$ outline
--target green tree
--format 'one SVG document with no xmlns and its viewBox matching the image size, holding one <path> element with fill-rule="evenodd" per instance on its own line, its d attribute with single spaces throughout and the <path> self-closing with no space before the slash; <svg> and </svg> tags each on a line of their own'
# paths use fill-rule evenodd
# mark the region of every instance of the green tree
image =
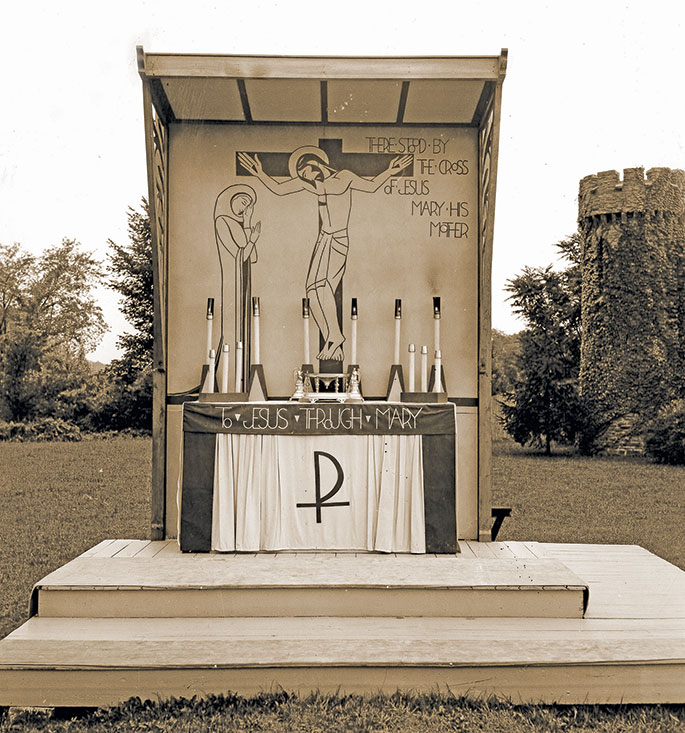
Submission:
<svg viewBox="0 0 685 733">
<path fill-rule="evenodd" d="M 492 394 L 501 394 L 510 392 L 520 376 L 519 364 L 520 344 L 520 334 L 508 334 L 493 328 L 492 335 Z"/>
<path fill-rule="evenodd" d="M 106 410 L 106 419 L 110 426 L 119 429 L 124 428 L 151 429 L 152 399 L 153 318 L 154 301 L 153 296 L 152 246 L 148 203 L 142 198 L 141 211 L 128 207 L 128 243 L 121 245 L 109 240 L 108 269 L 110 276 L 109 285 L 119 293 L 122 312 L 134 330 L 120 336 L 116 344 L 123 350 L 121 358 L 112 361 L 106 371 L 110 384 L 110 402 Z"/>
<path fill-rule="evenodd" d="M 74 417 L 75 394 L 86 389 L 90 373 L 86 366 L 85 352 L 94 347 L 106 329 L 101 310 L 94 297 L 93 290 L 101 278 L 100 264 L 74 240 L 63 239 L 61 244 L 47 249 L 38 257 L 25 253 L 18 244 L 0 246 L 0 413 L 7 419 L 15 421 L 29 420 L 41 416 L 61 416 L 69 420 Z"/>
<path fill-rule="evenodd" d="M 519 377 L 503 403 L 503 420 L 505 428 L 515 440 L 523 445 L 528 444 L 544 445 L 546 454 L 550 455 L 552 442 L 573 442 L 583 425 L 583 413 L 578 391 L 581 325 L 580 320 L 580 247 L 578 235 L 574 235 L 556 245 L 561 254 L 571 264 L 562 272 L 555 271 L 551 265 L 543 268 L 525 268 L 520 275 L 508 281 L 507 287 L 514 310 L 526 321 L 526 328 L 520 335 Z"/>
</svg>

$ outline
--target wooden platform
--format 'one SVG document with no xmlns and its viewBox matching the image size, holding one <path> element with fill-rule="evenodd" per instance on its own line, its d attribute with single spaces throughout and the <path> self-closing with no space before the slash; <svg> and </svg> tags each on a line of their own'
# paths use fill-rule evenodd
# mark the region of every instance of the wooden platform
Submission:
<svg viewBox="0 0 685 733">
<path fill-rule="evenodd" d="M 174 543 L 115 540 L 103 543 L 40 581 L 33 597 L 35 616 L 0 643 L 0 705 L 109 705 L 130 697 L 190 696 L 233 691 L 247 695 L 278 686 L 305 692 L 424 690 L 449 689 L 455 694 L 498 695 L 529 702 L 685 702 L 685 573 L 640 547 L 525 543 L 462 543 L 462 556 L 452 557 L 292 553 L 253 556 L 181 555 Z M 584 618 L 566 613 L 568 599 L 586 599 L 590 596 Z M 537 599 L 548 615 L 525 615 Z M 481 609 L 478 614 L 466 613 L 470 604 Z M 550 615 L 555 602 L 561 617 Z"/>
<path fill-rule="evenodd" d="M 155 617 L 349 616 L 364 617 L 388 616 L 483 617 L 583 617 L 588 591 L 582 580 L 557 559 L 490 555 L 479 557 L 470 551 L 466 557 L 451 555 L 392 555 L 361 553 L 322 553 L 180 554 L 175 543 L 150 543 L 116 540 L 85 554 L 45 577 L 36 587 L 34 605 L 40 617 Z"/>
</svg>

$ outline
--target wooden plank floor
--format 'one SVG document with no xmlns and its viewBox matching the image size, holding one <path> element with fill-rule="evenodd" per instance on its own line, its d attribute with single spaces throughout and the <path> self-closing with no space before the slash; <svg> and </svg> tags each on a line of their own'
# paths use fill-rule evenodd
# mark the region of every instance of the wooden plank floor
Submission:
<svg viewBox="0 0 685 733">
<path fill-rule="evenodd" d="M 234 691 L 247 695 L 278 686 L 302 692 L 391 692 L 398 688 L 427 691 L 441 689 L 477 697 L 495 694 L 518 702 L 605 703 L 685 703 L 685 573 L 638 546 L 541 544 L 536 542 L 470 543 L 462 543 L 462 556 L 447 562 L 470 561 L 479 572 L 495 577 L 494 563 L 522 572 L 528 563 L 559 563 L 590 588 L 586 618 L 555 618 L 355 617 L 143 618 L 67 618 L 35 617 L 0 642 L 0 705 L 108 705 L 133 695 L 153 698 Z M 312 568 L 319 581 L 332 566 L 343 569 L 353 562 L 393 562 L 393 558 L 339 553 L 323 557 L 313 553 L 282 553 L 266 555 L 181 555 L 175 542 L 103 541 L 76 560 L 128 567 L 138 559 L 144 568 L 152 558 L 162 570 L 180 561 L 204 578 L 227 563 L 234 564 L 247 579 L 250 564 L 255 574 L 288 573 L 287 567 Z M 408 581 L 432 564 L 429 557 L 409 561 Z M 396 581 L 401 581 L 405 556 L 399 556 Z M 56 582 L 54 573 L 41 582 Z M 62 582 L 74 579 L 65 572 Z M 98 582 L 109 582 L 105 573 Z M 432 577 L 437 582 L 443 570 Z"/>
<path fill-rule="evenodd" d="M 513 553 L 492 551 L 486 557 L 446 555 L 286 552 L 278 553 L 182 554 L 174 542 L 106 541 L 45 577 L 36 585 L 38 616 L 124 617 L 225 616 L 329 616 L 483 616 L 582 617 L 587 599 L 587 586 L 560 561 L 552 558 L 517 558 Z"/>
<path fill-rule="evenodd" d="M 517 560 L 511 564 L 480 563 L 466 568 L 460 584 L 488 585 L 565 585 L 562 576 L 550 577 L 560 566 L 537 565 L 541 572 L 537 583 L 532 583 L 525 560 L 556 561 L 568 569 L 567 584 L 587 585 L 590 591 L 587 618 L 685 618 L 685 572 L 639 546 L 570 544 L 527 542 L 503 542 L 485 543 L 460 541 L 461 558 Z M 207 564 L 231 558 L 247 568 L 251 562 L 250 576 L 255 583 L 270 582 L 272 562 L 277 562 L 279 574 L 285 583 L 299 584 L 305 572 L 307 581 L 335 584 L 339 576 L 332 578 L 326 567 L 330 562 L 339 574 L 348 568 L 356 580 L 370 581 L 389 556 L 360 553 L 315 553 L 301 552 L 261 553 L 181 554 L 176 541 L 106 540 L 77 558 L 157 558 L 159 570 L 165 567 L 164 560 L 183 558 L 190 575 L 206 584 L 217 583 L 216 567 Z M 412 571 L 415 580 L 428 586 L 443 586 L 453 581 L 450 568 L 455 556 L 423 556 L 401 555 L 405 570 L 392 570 L 396 582 L 410 583 Z M 69 584 L 73 568 L 80 567 L 70 563 L 44 578 L 41 584 Z M 131 584 L 135 575 L 135 564 L 120 566 L 124 577 L 112 567 L 110 580 Z M 433 557 L 443 558 L 446 562 L 435 566 L 430 577 L 424 573 Z M 289 574 L 285 577 L 279 561 L 287 561 Z M 147 587 L 156 581 L 148 575 L 141 584 Z M 360 558 L 366 569 L 355 568 L 354 558 Z M 84 573 L 76 578 L 81 586 L 89 576 Z M 200 568 L 206 568 L 210 577 L 205 576 Z M 187 566 L 188 559 L 200 563 Z M 227 575 L 224 582 L 231 582 L 232 576 Z"/>
</svg>

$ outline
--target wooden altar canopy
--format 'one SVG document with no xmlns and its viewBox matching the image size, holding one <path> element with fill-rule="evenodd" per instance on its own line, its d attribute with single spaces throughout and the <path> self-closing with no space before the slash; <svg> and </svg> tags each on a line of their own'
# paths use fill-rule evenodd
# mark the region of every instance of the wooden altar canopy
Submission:
<svg viewBox="0 0 685 733">
<path fill-rule="evenodd" d="M 425 344 L 433 363 L 433 298 L 440 298 L 442 367 L 449 400 L 456 408 L 458 493 L 456 512 L 460 538 L 489 540 L 491 519 L 490 280 L 501 96 L 507 56 L 410 58 L 326 58 L 156 54 L 137 51 L 143 86 L 155 274 L 155 327 L 153 487 L 153 538 L 175 538 L 178 524 L 177 495 L 183 402 L 196 399 L 202 365 L 206 360 L 205 311 L 210 297 L 215 303 L 212 349 L 243 344 L 243 375 L 256 361 L 250 322 L 250 299 L 261 298 L 261 360 L 269 399 L 288 399 L 294 388 L 293 370 L 303 362 L 301 300 L 312 300 L 312 328 L 323 340 L 311 350 L 315 368 L 324 371 L 347 370 L 350 364 L 350 302 L 359 303 L 357 358 L 366 398 L 385 398 L 393 355 L 394 301 L 402 300 L 401 362 L 408 377 L 408 343 L 419 349 Z"/>
</svg>

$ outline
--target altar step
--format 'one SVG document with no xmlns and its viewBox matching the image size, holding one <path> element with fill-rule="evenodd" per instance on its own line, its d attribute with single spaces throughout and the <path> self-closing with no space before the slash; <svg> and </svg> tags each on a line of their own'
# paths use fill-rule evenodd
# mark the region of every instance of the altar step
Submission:
<svg viewBox="0 0 685 733">
<path fill-rule="evenodd" d="M 115 704 L 132 696 L 154 699 L 234 692 L 245 696 L 282 688 L 303 693 L 391 693 L 398 689 L 431 692 L 438 690 L 476 698 L 495 695 L 526 703 L 685 703 L 685 572 L 639 547 L 526 543 L 463 543 L 460 557 L 291 554 L 245 556 L 181 555 L 175 543 L 116 540 L 99 545 L 39 582 L 33 597 L 33 618 L 0 642 L 0 706 L 101 706 Z M 474 587 L 492 600 L 508 593 L 523 600 L 555 591 L 560 578 L 583 589 L 582 598 L 590 600 L 583 617 L 494 617 L 491 606 L 478 615 L 455 615 L 462 594 Z M 241 601 L 259 612 L 240 618 L 228 583 L 237 584 L 247 599 L 254 590 L 266 608 L 251 600 Z M 297 604 L 295 597 L 306 588 L 305 582 L 316 584 L 326 599 Z M 446 600 L 433 595 L 434 608 L 420 596 L 452 592 Z M 268 600 L 274 586 L 284 593 L 282 598 Z M 361 597 L 362 590 L 389 602 Z M 214 600 L 200 600 L 203 593 L 215 594 Z M 470 574 L 470 588 L 458 584 Z M 397 590 L 407 591 L 407 598 L 395 598 Z M 377 615 L 358 610 L 370 605 Z M 558 582 L 547 586 L 550 572 Z"/>
<path fill-rule="evenodd" d="M 640 619 L 350 618 L 224 618 L 102 619 L 33 618 L 0 643 L 0 705 L 44 707 L 114 705 L 133 696 L 151 700 L 233 692 L 247 697 L 279 688 L 304 694 L 392 693 L 399 689 L 416 692 L 443 692 L 475 698 L 495 695 L 526 703 L 668 703 L 685 701 L 685 643 L 682 620 L 653 620 L 648 626 Z"/>
<path fill-rule="evenodd" d="M 34 610 L 39 617 L 125 618 L 322 616 L 381 617 L 532 617 L 582 618 L 588 600 L 588 586 L 559 560 L 533 557 L 478 557 L 471 553 L 456 555 L 386 555 L 355 553 L 322 553 L 182 554 L 174 542 L 160 543 L 116 541 L 85 554 L 40 580 L 34 591 Z"/>
</svg>

